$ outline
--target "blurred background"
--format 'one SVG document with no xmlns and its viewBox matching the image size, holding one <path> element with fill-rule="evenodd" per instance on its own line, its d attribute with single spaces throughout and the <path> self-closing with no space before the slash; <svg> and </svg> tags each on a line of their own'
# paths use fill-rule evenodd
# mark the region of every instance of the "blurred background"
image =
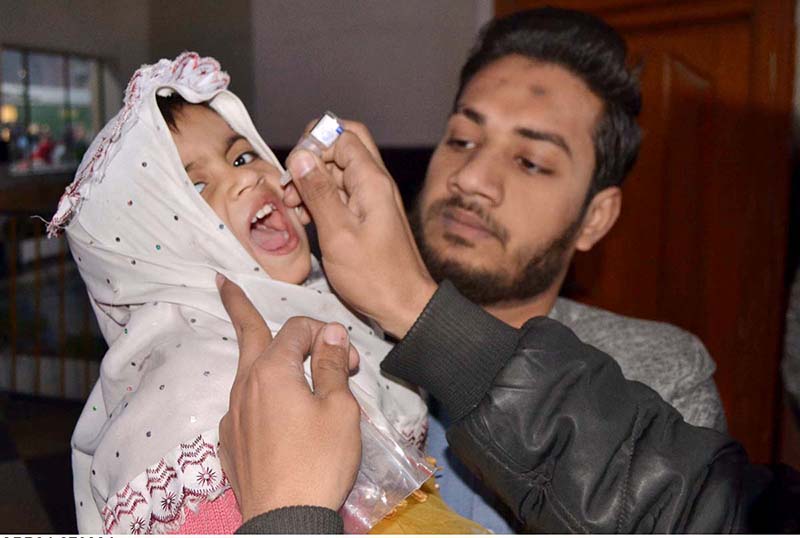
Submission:
<svg viewBox="0 0 800 538">
<path fill-rule="evenodd" d="M 789 291 L 800 257 L 796 121 L 800 101 L 795 95 L 796 6 L 794 0 L 454 0 L 358 1 L 205 0 L 161 2 L 154 0 L 0 0 L 0 393 L 0 532 L 75 533 L 68 440 L 105 350 L 80 278 L 62 239 L 45 240 L 42 222 L 31 215 L 49 218 L 93 136 L 119 108 L 125 83 L 139 65 L 190 50 L 216 57 L 232 77 L 231 88 L 244 101 L 263 136 L 279 156 L 285 156 L 309 120 L 328 109 L 368 124 L 407 203 L 413 199 L 452 105 L 459 70 L 480 27 L 495 15 L 546 4 L 586 9 L 602 16 L 628 39 L 634 62 L 642 67 L 644 143 L 638 164 L 626 183 L 623 215 L 610 236 L 589 254 L 577 257 L 564 294 L 623 314 L 671 322 L 699 335 L 718 364 L 717 377 L 731 431 L 758 462 L 784 461 L 800 467 L 799 417 L 779 371 L 783 356 L 793 351 L 800 362 L 800 342 L 791 343 L 800 312 L 786 325 Z"/>
</svg>

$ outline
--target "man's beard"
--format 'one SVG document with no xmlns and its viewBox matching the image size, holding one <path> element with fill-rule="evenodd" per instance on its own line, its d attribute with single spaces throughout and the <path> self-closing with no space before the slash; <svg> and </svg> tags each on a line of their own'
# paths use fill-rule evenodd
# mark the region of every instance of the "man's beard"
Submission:
<svg viewBox="0 0 800 538">
<path fill-rule="evenodd" d="M 416 202 L 410 216 L 411 227 L 424 262 L 435 281 L 449 280 L 470 301 L 485 306 L 506 302 L 527 300 L 540 295 L 550 288 L 561 273 L 568 260 L 566 256 L 581 226 L 588 204 L 584 205 L 578 216 L 566 227 L 560 235 L 542 248 L 531 251 L 519 251 L 514 255 L 515 267 L 522 267 L 515 272 L 468 268 L 455 260 L 447 259 L 445 253 L 436 251 L 424 238 L 424 222 L 441 216 L 442 212 L 450 208 L 457 208 L 470 211 L 481 218 L 490 232 L 505 246 L 508 240 L 508 232 L 491 218 L 479 205 L 466 203 L 460 196 L 455 196 L 434 202 L 423 217 L 421 207 L 421 196 Z M 445 234 L 445 239 L 459 245 L 469 247 L 474 245 L 460 236 Z"/>
</svg>

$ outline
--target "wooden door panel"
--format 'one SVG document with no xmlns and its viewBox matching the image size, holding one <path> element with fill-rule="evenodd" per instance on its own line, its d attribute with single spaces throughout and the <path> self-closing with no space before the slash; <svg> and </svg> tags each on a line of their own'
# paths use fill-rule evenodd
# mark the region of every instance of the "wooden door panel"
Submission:
<svg viewBox="0 0 800 538">
<path fill-rule="evenodd" d="M 654 35 L 644 32 L 628 36 L 632 54 L 643 64 L 642 85 L 645 100 L 641 121 L 645 132 L 639 162 L 624 186 L 623 212 L 617 225 L 589 257 L 576 257 L 575 277 L 579 283 L 580 297 L 626 314 L 669 320 L 700 335 L 707 332 L 706 288 L 717 283 L 705 280 L 708 258 L 706 251 L 710 236 L 721 221 L 737 218 L 714 193 L 718 189 L 732 189 L 731 179 L 737 168 L 736 156 L 747 150 L 745 130 L 736 127 L 747 117 L 742 102 L 748 94 L 748 72 L 749 52 L 746 47 L 722 46 L 728 37 L 737 32 L 747 34 L 747 27 L 739 23 L 676 29 Z M 596 275 L 597 263 L 605 270 Z"/>
<path fill-rule="evenodd" d="M 768 8 L 780 3 L 773 0 L 495 0 L 495 13 L 498 17 L 524 9 L 549 5 L 592 12 L 601 16 L 614 27 L 621 31 L 646 25 L 660 25 L 679 24 L 685 21 L 695 22 L 752 15 L 764 2 L 769 4 Z M 785 10 L 780 9 L 776 10 L 779 15 L 786 16 Z"/>
<path fill-rule="evenodd" d="M 660 244 L 658 297 L 657 314 L 678 324 L 697 334 L 704 333 L 705 307 L 697 298 L 702 297 L 704 256 L 702 254 L 704 237 L 702 222 L 705 208 L 702 193 L 704 182 L 709 176 L 709 145 L 713 145 L 714 99 L 715 82 L 709 75 L 698 70 L 691 60 L 669 53 L 660 53 L 658 66 L 662 83 L 661 114 L 665 121 L 664 133 L 652 142 L 660 147 L 665 158 L 660 167 L 652 170 L 663 170 L 660 180 L 663 205 L 660 216 L 668 229 Z M 649 174 L 642 181 L 651 180 Z"/>
</svg>

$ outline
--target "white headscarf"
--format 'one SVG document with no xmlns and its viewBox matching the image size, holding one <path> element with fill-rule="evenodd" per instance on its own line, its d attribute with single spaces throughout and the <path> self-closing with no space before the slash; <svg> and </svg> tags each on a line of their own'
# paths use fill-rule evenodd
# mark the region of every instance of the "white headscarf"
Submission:
<svg viewBox="0 0 800 538">
<path fill-rule="evenodd" d="M 126 89 L 124 107 L 96 138 L 86 155 L 72 185 L 68 186 L 48 230 L 53 236 L 65 228 L 72 252 L 84 280 L 109 349 L 102 362 L 101 373 L 78 422 L 72 439 L 74 487 L 79 533 L 163 533 L 179 528 L 187 509 L 201 501 L 214 498 L 229 488 L 217 456 L 218 422 L 225 413 L 238 356 L 235 333 L 219 297 L 214 278 L 218 271 L 242 288 L 274 332 L 291 316 L 302 315 L 346 325 L 362 359 L 359 373 L 350 382 L 356 397 L 380 409 L 398 431 L 411 441 L 423 437 L 426 424 L 426 406 L 415 392 L 382 376 L 378 364 L 391 347 L 349 311 L 330 292 L 315 261 L 312 277 L 302 287 L 270 279 L 193 187 L 183 167 L 171 135 L 156 103 L 156 95 L 177 91 L 190 103 L 207 102 L 236 132 L 246 137 L 261 157 L 283 168 L 258 134 L 243 104 L 226 89 L 229 79 L 215 60 L 186 52 L 173 61 L 164 60 L 137 70 Z"/>
</svg>

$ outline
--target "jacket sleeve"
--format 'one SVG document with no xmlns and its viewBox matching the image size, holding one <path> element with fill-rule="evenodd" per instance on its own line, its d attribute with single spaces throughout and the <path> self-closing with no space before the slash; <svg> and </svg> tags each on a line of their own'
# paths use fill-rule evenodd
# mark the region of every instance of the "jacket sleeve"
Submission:
<svg viewBox="0 0 800 538">
<path fill-rule="evenodd" d="M 259 515 L 248 520 L 237 530 L 236 534 L 258 535 L 265 534 L 343 534 L 343 521 L 337 512 L 328 508 L 311 506 L 290 506 L 273 510 Z"/>
<path fill-rule="evenodd" d="M 382 364 L 383 370 L 424 387 L 443 404 L 454 421 L 447 439 L 456 455 L 513 510 L 529 531 L 613 533 L 664 532 L 714 533 L 746 530 L 746 491 L 756 495 L 768 478 L 748 463 L 743 448 L 722 433 L 685 424 L 679 413 L 643 384 L 625 380 L 616 362 L 607 355 L 581 342 L 567 327 L 547 318 L 533 318 L 520 331 L 503 324 L 461 296 L 445 281 L 414 326 Z"/>
</svg>

